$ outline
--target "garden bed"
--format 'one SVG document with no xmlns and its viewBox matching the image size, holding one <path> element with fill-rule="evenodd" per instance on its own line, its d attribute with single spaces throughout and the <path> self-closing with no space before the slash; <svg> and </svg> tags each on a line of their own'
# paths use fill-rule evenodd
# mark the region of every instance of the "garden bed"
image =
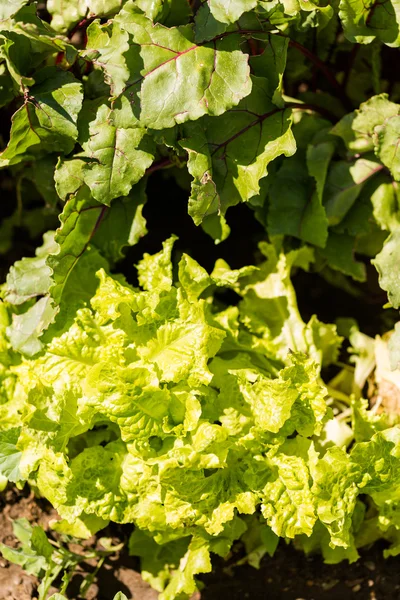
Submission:
<svg viewBox="0 0 400 600">
<path fill-rule="evenodd" d="M 398 558 L 383 559 L 381 542 L 362 552 L 360 560 L 352 565 L 345 562 L 335 565 L 324 564 L 320 556 L 307 557 L 290 546 L 281 543 L 273 558 L 264 557 L 259 571 L 247 565 L 234 566 L 239 559 L 241 548 L 237 547 L 228 561 L 216 561 L 213 572 L 201 578 L 205 585 L 203 591 L 194 595 L 192 600 L 220 600 L 223 596 L 233 600 L 339 600 L 396 600 L 400 595 L 400 574 Z M 138 560 L 128 555 L 124 548 L 120 553 L 108 559 L 99 572 L 96 583 L 92 585 L 85 600 L 109 600 L 119 591 L 123 591 L 129 600 L 156 600 L 158 595 L 140 576 Z M 48 522 L 55 517 L 55 512 L 47 502 L 36 498 L 26 490 L 9 489 L 2 496 L 0 519 L 0 542 L 12 546 L 17 544 L 12 532 L 11 519 L 26 518 L 33 524 L 39 524 L 48 532 Z M 27 575 L 20 567 L 0 558 L 0 600 L 35 600 L 38 582 L 37 578 Z M 72 600 L 81 600 L 77 594 L 85 569 L 92 571 L 95 565 L 91 560 L 82 570 L 77 572 L 68 591 Z M 131 531 L 131 527 L 121 527 L 114 525 L 106 533 L 112 537 L 115 543 L 126 541 Z M 84 542 L 84 549 L 96 545 L 96 537 Z M 73 549 L 79 551 L 77 544 Z"/>
</svg>

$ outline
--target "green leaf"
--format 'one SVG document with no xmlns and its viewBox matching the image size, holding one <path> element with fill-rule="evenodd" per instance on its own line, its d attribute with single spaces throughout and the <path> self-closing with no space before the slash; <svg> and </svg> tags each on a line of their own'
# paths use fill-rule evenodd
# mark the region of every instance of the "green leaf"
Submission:
<svg viewBox="0 0 400 600">
<path fill-rule="evenodd" d="M 0 468 L 1 474 L 12 481 L 20 481 L 20 476 L 19 465 L 21 453 L 16 448 L 16 444 L 18 440 L 20 431 L 19 429 L 12 429 L 1 435 L 0 442 Z"/>
<path fill-rule="evenodd" d="M 90 57 L 95 64 L 99 64 L 104 69 L 105 75 L 105 81 L 110 87 L 113 96 L 119 95 L 124 91 L 125 85 L 128 81 L 130 76 L 129 66 L 123 56 L 129 49 L 129 34 L 125 31 L 123 31 L 117 22 L 109 22 L 102 26 L 97 19 L 87 28 L 87 42 L 86 47 Z"/>
<path fill-rule="evenodd" d="M 33 549 L 31 549 L 29 544 L 18 549 L 12 548 L 3 544 L 0 544 L 0 550 L 4 558 L 10 562 L 21 566 L 28 574 L 32 575 L 39 576 L 43 573 L 47 566 L 46 561 L 43 556 L 38 555 Z"/>
<path fill-rule="evenodd" d="M 109 209 L 104 209 L 101 213 L 102 206 L 92 199 L 87 187 L 84 183 L 84 177 L 85 159 L 78 159 L 59 161 L 55 174 L 56 187 L 61 198 L 66 199 L 77 192 L 75 199 L 71 199 L 71 206 L 81 203 L 80 213 L 93 206 L 92 217 L 95 213 L 97 207 L 99 220 L 95 221 L 89 217 L 89 228 L 85 234 L 85 239 L 92 242 L 110 262 L 114 262 L 123 257 L 122 249 L 126 246 L 137 244 L 142 237 L 147 234 L 146 221 L 143 215 L 143 208 L 147 200 L 145 190 L 146 180 L 142 179 L 130 192 L 126 197 L 114 199 Z M 75 226 L 71 226 L 71 234 Z M 90 223 L 92 223 L 92 229 L 90 229 Z"/>
<path fill-rule="evenodd" d="M 340 136 L 350 150 L 357 152 L 365 152 L 373 149 L 374 145 L 373 138 L 375 127 L 382 125 L 386 120 L 399 114 L 399 105 L 389 101 L 387 94 L 379 94 L 362 103 L 358 109 L 342 118 L 334 127 L 331 131 L 332 134 Z"/>
<path fill-rule="evenodd" d="M 388 297 L 390 302 L 394 308 L 400 308 L 400 279 L 399 275 L 400 255 L 400 230 L 396 229 L 389 237 L 386 241 L 381 252 L 376 257 L 372 262 L 378 271 L 380 287 L 388 293 Z"/>
<path fill-rule="evenodd" d="M 189 120 L 195 120 L 206 114 L 217 116 L 236 105 L 251 92 L 251 81 L 249 75 L 248 57 L 239 50 L 237 36 L 231 36 L 201 45 L 195 44 L 193 29 L 190 25 L 168 29 L 160 25 L 154 24 L 147 18 L 135 12 L 132 3 L 127 3 L 118 15 L 118 23 L 133 36 L 134 43 L 139 45 L 143 66 L 137 74 L 131 73 L 132 82 L 141 82 L 140 91 L 140 121 L 142 125 L 156 129 L 164 129 Z"/>
<path fill-rule="evenodd" d="M 382 166 L 377 162 L 361 158 L 353 164 L 342 161 L 333 163 L 329 171 L 324 192 L 324 204 L 330 225 L 336 225 L 341 222 L 356 201 L 360 194 L 366 181 L 382 170 Z"/>
<path fill-rule="evenodd" d="M 207 348 L 208 338 L 212 331 L 205 323 L 190 323 L 184 321 L 175 324 L 166 323 L 157 330 L 157 338 L 149 341 L 146 347 L 139 350 L 140 356 L 146 361 L 155 364 L 161 373 L 162 380 L 178 382 L 187 377 L 195 379 L 202 383 L 207 383 L 211 378 L 206 363 L 204 349 Z"/>
<path fill-rule="evenodd" d="M 91 402 L 105 415 L 120 426 L 122 438 L 127 442 L 140 438 L 146 438 L 163 434 L 163 422 L 169 415 L 170 395 L 167 390 L 160 390 L 158 381 L 153 371 L 141 367 L 136 368 L 116 369 L 114 365 L 110 366 L 100 363 L 91 369 L 87 379 L 87 393 L 92 398 Z"/>
<path fill-rule="evenodd" d="M 62 294 L 69 277 L 88 245 L 107 209 L 96 201 L 92 199 L 88 188 L 84 185 L 75 197 L 71 198 L 65 205 L 63 212 L 60 216 L 61 226 L 57 231 L 54 239 L 58 246 L 58 252 L 50 254 L 47 259 L 47 265 L 51 269 L 53 285 L 49 291 L 56 304 L 60 303 Z"/>
<path fill-rule="evenodd" d="M 77 192 L 84 183 L 84 168 L 88 159 L 81 155 L 79 155 L 71 159 L 65 159 L 61 156 L 58 160 L 54 174 L 55 185 L 57 193 L 62 200 L 67 200 L 69 196 Z"/>
<path fill-rule="evenodd" d="M 112 263 L 121 259 L 124 255 L 122 251 L 126 246 L 132 246 L 138 243 L 147 233 L 146 220 L 143 216 L 143 209 L 147 199 L 145 191 L 145 180 L 141 180 L 137 185 L 133 187 L 130 193 L 127 197 L 114 200 L 102 219 L 91 240 L 94 245 L 101 250 L 103 256 Z"/>
<path fill-rule="evenodd" d="M 272 470 L 270 480 L 263 489 L 263 502 L 261 507 L 262 513 L 268 524 L 276 535 L 292 538 L 296 535 L 304 533 L 310 535 L 317 518 L 314 499 L 311 492 L 312 481 L 308 465 L 308 460 L 312 464 L 315 460 L 315 452 L 309 441 L 300 437 L 293 440 L 287 440 L 282 449 L 271 456 L 269 460 Z"/>
<path fill-rule="evenodd" d="M 17 445 L 20 434 L 20 428 L 13 428 L 0 434 L 0 471 L 3 476 L 7 477 L 8 480 L 14 482 L 20 481 L 24 476 L 20 467 L 23 456 L 23 451 L 18 449 Z"/>
<path fill-rule="evenodd" d="M 211 13 L 209 4 L 206 2 L 201 5 L 197 11 L 195 17 L 195 41 L 198 43 L 211 40 L 226 31 L 228 25 L 217 20 L 215 18 Z"/>
<path fill-rule="evenodd" d="M 170 573 L 172 569 L 177 569 L 188 548 L 189 538 L 178 539 L 161 545 L 156 543 L 152 537 L 147 533 L 136 528 L 129 538 L 129 555 L 140 557 L 141 567 L 141 575 L 155 590 L 162 592 L 170 578 Z"/>
<path fill-rule="evenodd" d="M 373 208 L 373 215 L 381 229 L 392 232 L 400 226 L 400 192 L 397 183 L 388 180 L 388 177 L 383 177 L 380 184 L 371 196 L 371 200 Z"/>
<path fill-rule="evenodd" d="M 352 517 L 359 491 L 357 486 L 358 470 L 344 450 L 335 446 L 328 449 L 324 457 L 311 467 L 311 471 L 313 479 L 313 492 L 316 498 L 317 513 L 320 520 L 328 530 L 331 538 L 330 542 L 331 546 L 347 547 L 351 543 Z"/>
<path fill-rule="evenodd" d="M 46 7 L 52 17 L 51 26 L 55 31 L 65 33 L 72 27 L 78 23 L 85 15 L 87 10 L 86 3 L 79 0 L 69 0 L 67 5 L 61 0 L 48 0 Z"/>
<path fill-rule="evenodd" d="M 71 73 L 59 71 L 55 68 L 49 67 L 41 72 L 36 79 L 36 85 L 30 89 L 28 98 L 13 116 L 10 139 L 6 149 L 0 155 L 0 166 L 9 166 L 33 158 L 36 153 L 60 152 L 67 153 L 71 152 L 78 136 L 77 119 L 82 103 L 83 96 L 81 83 L 77 81 Z"/>
<path fill-rule="evenodd" d="M 346 234 L 342 234 L 331 232 L 329 235 L 327 243 L 325 248 L 320 250 L 320 252 L 332 268 L 352 277 L 354 279 L 358 281 L 365 281 L 366 277 L 366 272 L 365 265 L 361 262 L 355 260 L 354 253 L 354 238 Z"/>
<path fill-rule="evenodd" d="M 331 142 L 320 142 L 322 143 L 310 144 L 307 149 L 307 168 L 310 176 L 311 176 L 316 180 L 318 199 L 322 202 L 324 188 L 329 165 L 335 150 L 335 145 Z"/>
<path fill-rule="evenodd" d="M 328 235 L 328 222 L 325 210 L 308 174 L 304 159 L 299 152 L 294 156 L 283 162 L 282 166 L 274 177 L 269 190 L 268 231 L 270 236 L 285 234 L 293 236 L 324 248 Z"/>
<path fill-rule="evenodd" d="M 31 45 L 29 39 L 24 36 L 19 36 L 12 32 L 2 32 L 1 36 L 2 40 L 1 51 L 1 55 L 5 62 L 9 73 L 14 81 L 14 86 L 20 93 L 24 92 L 25 86 L 31 86 L 35 83 L 33 78 L 22 74 L 29 72 L 29 68 L 31 57 Z"/>
<path fill-rule="evenodd" d="M 399 149 L 400 143 L 400 116 L 396 116 L 391 118 L 387 118 L 384 125 L 375 128 L 375 151 L 377 155 L 383 163 L 391 172 L 396 181 L 400 181 L 400 153 Z"/>
<path fill-rule="evenodd" d="M 99 109 L 95 120 L 90 123 L 89 130 L 89 138 L 82 143 L 85 152 L 90 161 L 82 167 L 84 181 L 90 189 L 92 195 L 97 201 L 107 205 L 115 198 L 128 195 L 133 185 L 142 178 L 146 170 L 152 163 L 154 158 L 153 151 L 153 146 L 144 129 L 136 128 L 127 128 L 117 127 L 110 123 L 108 119 L 110 110 L 106 105 L 102 105 Z"/>
<path fill-rule="evenodd" d="M 398 47 L 400 43 L 399 25 L 400 21 L 400 4 L 397 0 L 393 0 L 382 3 L 371 0 L 340 0 L 339 15 L 342 21 L 345 35 L 351 42 L 366 44 L 372 42 L 376 37 L 389 46 Z"/>
<path fill-rule="evenodd" d="M 34 526 L 32 530 L 32 534 L 30 542 L 33 550 L 40 556 L 42 556 L 48 561 L 50 561 L 54 551 L 54 547 L 50 544 L 44 531 L 41 526 Z"/>
<path fill-rule="evenodd" d="M 5 0 L 0 7 L 0 20 L 2 21 L 11 17 L 22 7 L 27 4 L 27 0 Z"/>
<path fill-rule="evenodd" d="M 197 588 L 194 577 L 200 573 L 206 573 L 212 570 L 210 558 L 209 545 L 207 541 L 201 538 L 194 537 L 190 543 L 187 552 L 184 557 L 166 589 L 160 596 L 160 600 L 173 600 L 183 594 L 191 595 Z"/>
<path fill-rule="evenodd" d="M 256 38 L 262 39 L 265 44 L 265 48 L 261 54 L 251 57 L 250 64 L 256 76 L 267 77 L 269 84 L 269 92 L 272 97 L 272 102 L 278 106 L 284 105 L 282 99 L 283 75 L 286 67 L 287 53 L 289 42 L 288 38 L 282 37 L 277 35 L 269 34 L 265 37 L 258 34 Z"/>
<path fill-rule="evenodd" d="M 29 544 L 32 536 L 33 531 L 33 527 L 25 517 L 21 518 L 15 519 L 12 524 L 13 533 L 18 540 L 24 545 Z"/>
<path fill-rule="evenodd" d="M 53 209 L 57 204 L 59 200 L 55 187 L 54 174 L 57 161 L 56 155 L 51 155 L 51 154 L 35 161 L 30 170 L 24 168 L 24 177 L 33 182 L 37 190 L 44 200 L 46 204 L 46 208 L 51 212 L 49 209 Z"/>
<path fill-rule="evenodd" d="M 159 291 L 163 290 L 170 291 L 172 284 L 172 270 L 171 257 L 173 246 L 178 237 L 173 235 L 163 243 L 163 250 L 154 255 L 144 254 L 143 258 L 137 267 L 140 285 L 146 290 L 150 290 Z"/>
<path fill-rule="evenodd" d="M 210 10 L 216 20 L 225 23 L 233 23 L 239 19 L 243 13 L 251 10 L 256 7 L 258 0 L 232 0 L 227 2 L 223 0 L 209 0 L 209 4 Z"/>
<path fill-rule="evenodd" d="M 105 528 L 109 522 L 108 520 L 104 520 L 92 514 L 88 515 L 84 514 L 80 517 L 75 519 L 72 524 L 63 519 L 51 522 L 51 529 L 61 534 L 68 535 L 84 540 L 89 538 L 99 531 Z"/>
<path fill-rule="evenodd" d="M 12 325 L 7 328 L 7 334 L 10 340 L 11 345 L 14 350 L 28 356 L 33 356 L 42 350 L 43 345 L 39 339 L 43 333 L 53 321 L 56 315 L 57 311 L 53 304 L 52 300 L 48 295 L 39 300 L 25 312 L 21 314 L 13 315 Z"/>
<path fill-rule="evenodd" d="M 289 351 L 309 354 L 317 360 L 318 353 L 313 341 L 313 335 L 308 338 L 307 327 L 301 317 L 298 309 L 295 291 L 290 280 L 291 270 L 296 266 L 308 270 L 310 264 L 313 260 L 313 254 L 311 249 L 307 247 L 289 253 L 285 255 L 272 245 L 262 243 L 259 247 L 268 260 L 260 265 L 259 270 L 241 282 L 239 293 L 244 297 L 239 306 L 240 310 L 240 320 L 252 333 L 262 337 L 267 345 L 262 351 L 271 357 L 269 353 L 273 348 L 272 355 L 286 362 Z M 315 325 L 310 322 L 313 330 Z"/>
<path fill-rule="evenodd" d="M 90 16 L 95 16 L 102 17 L 111 15 L 118 12 L 120 10 L 123 0 L 105 0 L 86 0 L 87 5 Z"/>
<path fill-rule="evenodd" d="M 55 251 L 57 247 L 54 241 L 54 232 L 47 232 L 44 236 L 44 241 L 43 245 L 36 249 L 35 258 L 24 258 L 14 263 L 7 276 L 4 299 L 11 304 L 19 305 L 34 297 L 47 294 L 51 284 L 50 270 L 46 263 L 47 256 L 51 253 Z"/>
<path fill-rule="evenodd" d="M 268 82 L 264 79 L 253 77 L 253 92 L 235 109 L 230 110 L 218 118 L 205 118 L 203 123 L 185 125 L 186 138 L 180 143 L 189 153 L 188 168 L 193 177 L 192 192 L 189 202 L 189 213 L 197 225 L 206 217 L 213 214 L 225 214 L 228 207 L 246 201 L 259 194 L 261 178 L 266 176 L 269 163 L 282 154 L 289 156 L 295 152 L 295 144 L 291 129 L 291 116 L 289 110 L 281 109 L 272 104 L 268 91 Z"/>
</svg>

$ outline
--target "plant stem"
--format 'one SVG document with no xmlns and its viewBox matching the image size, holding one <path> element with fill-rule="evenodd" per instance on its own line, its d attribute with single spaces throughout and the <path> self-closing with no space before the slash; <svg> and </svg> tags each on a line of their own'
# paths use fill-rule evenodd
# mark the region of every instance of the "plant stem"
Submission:
<svg viewBox="0 0 400 600">
<path fill-rule="evenodd" d="M 295 48 L 310 60 L 324 75 L 327 80 L 336 91 L 338 96 L 342 103 L 344 107 L 350 110 L 353 110 L 351 103 L 345 92 L 333 73 L 328 66 L 313 53 L 304 46 L 298 42 L 294 40 L 290 39 L 289 46 Z M 276 34 L 279 35 L 284 35 L 282 34 Z"/>
<path fill-rule="evenodd" d="M 345 72 L 344 77 L 342 84 L 342 88 L 345 92 L 346 89 L 350 74 L 353 67 L 356 56 L 359 49 L 359 44 L 355 44 L 352 49 L 348 59 L 347 67 Z"/>
<path fill-rule="evenodd" d="M 326 118 L 332 122 L 338 122 L 338 117 L 337 117 L 327 109 L 323 107 L 316 105 L 308 103 L 303 103 L 289 102 L 284 105 L 293 109 L 306 110 L 310 110 L 315 112 Z"/>
<path fill-rule="evenodd" d="M 153 164 L 153 165 L 146 170 L 146 175 L 149 175 L 154 172 L 166 168 L 173 166 L 172 160 L 170 158 L 166 158 L 154 163 Z"/>
</svg>

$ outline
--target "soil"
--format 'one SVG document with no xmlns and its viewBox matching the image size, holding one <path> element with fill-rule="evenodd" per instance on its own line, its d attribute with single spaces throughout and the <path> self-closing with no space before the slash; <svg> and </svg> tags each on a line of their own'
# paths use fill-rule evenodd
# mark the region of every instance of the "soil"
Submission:
<svg viewBox="0 0 400 600">
<path fill-rule="evenodd" d="M 363 552 L 360 560 L 354 564 L 325 565 L 319 556 L 307 557 L 290 546 L 282 543 L 273 558 L 265 558 L 258 571 L 247 565 L 238 567 L 221 560 L 214 561 L 215 568 L 212 573 L 201 578 L 204 585 L 204 589 L 190 600 L 219 600 L 223 597 L 235 600 L 400 600 L 400 558 L 383 559 L 383 546 L 378 544 Z M 87 600 L 112 600 L 117 591 L 122 591 L 129 600 L 157 600 L 158 594 L 141 579 L 138 561 L 123 551 L 106 560 L 87 596 Z M 9 489 L 0 496 L 0 542 L 13 546 L 18 545 L 12 532 L 12 519 L 24 517 L 47 530 L 51 519 L 55 518 L 55 512 L 47 502 L 36 498 L 28 492 Z M 0 558 L 0 600 L 34 600 L 37 596 L 38 579 L 24 573 L 21 568 Z M 75 576 L 67 593 L 71 600 L 81 600 L 78 590 L 85 571 L 91 572 L 96 565 L 90 560 Z M 131 528 L 114 525 L 106 534 L 113 536 L 113 542 L 126 541 Z M 94 537 L 88 544 L 96 545 Z M 51 592 L 58 591 L 54 587 Z"/>
</svg>

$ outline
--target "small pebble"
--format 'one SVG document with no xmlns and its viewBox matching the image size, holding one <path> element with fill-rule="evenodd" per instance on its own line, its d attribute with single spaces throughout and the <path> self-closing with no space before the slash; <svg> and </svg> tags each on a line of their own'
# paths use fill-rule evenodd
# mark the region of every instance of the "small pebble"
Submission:
<svg viewBox="0 0 400 600">
<path fill-rule="evenodd" d="M 374 581 L 370 579 L 369 581 L 368 579 L 368 585 L 369 587 L 373 587 L 374 585 Z"/>
<path fill-rule="evenodd" d="M 375 563 L 372 561 L 367 561 L 366 560 L 365 565 L 370 571 L 375 571 L 376 567 Z"/>
<path fill-rule="evenodd" d="M 339 581 L 338 579 L 333 579 L 322 583 L 321 588 L 325 591 L 329 590 L 336 586 Z"/>
</svg>

